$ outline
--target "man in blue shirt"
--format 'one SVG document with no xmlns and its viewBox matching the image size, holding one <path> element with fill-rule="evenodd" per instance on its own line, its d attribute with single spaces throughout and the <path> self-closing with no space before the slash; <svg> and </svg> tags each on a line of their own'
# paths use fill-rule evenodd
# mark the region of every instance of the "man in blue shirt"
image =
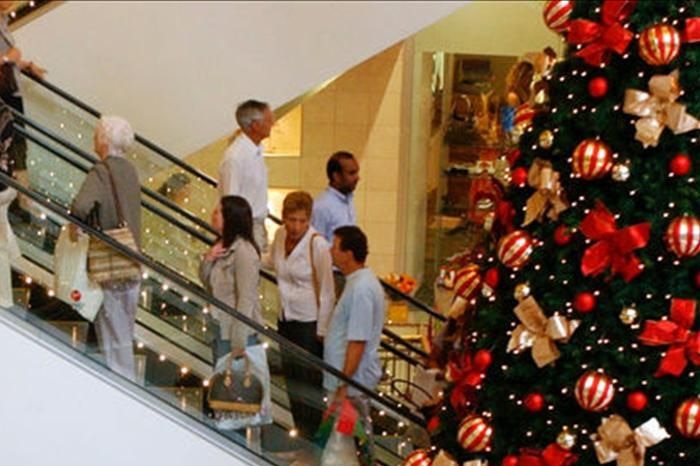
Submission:
<svg viewBox="0 0 700 466">
<path fill-rule="evenodd" d="M 359 180 L 359 165 L 352 153 L 344 151 L 340 151 L 331 155 L 327 162 L 326 171 L 329 182 L 328 188 L 317 196 L 314 202 L 311 222 L 313 227 L 327 239 L 329 243 L 333 241 L 333 233 L 337 227 L 356 224 L 356 214 L 353 199 L 353 193 Z"/>
<path fill-rule="evenodd" d="M 324 342 L 324 361 L 341 371 L 348 377 L 371 390 L 375 389 L 382 375 L 382 369 L 378 353 L 385 314 L 385 301 L 384 292 L 374 272 L 364 264 L 368 253 L 367 238 L 357 226 L 343 226 L 334 231 L 331 253 L 334 263 L 346 278 L 346 285 L 333 313 Z M 338 402 L 347 397 L 358 411 L 359 417 L 368 436 L 370 449 L 373 453 L 372 426 L 370 415 L 370 400 L 356 389 L 346 385 L 332 375 L 324 373 L 324 387 L 332 396 L 333 401 Z"/>
</svg>

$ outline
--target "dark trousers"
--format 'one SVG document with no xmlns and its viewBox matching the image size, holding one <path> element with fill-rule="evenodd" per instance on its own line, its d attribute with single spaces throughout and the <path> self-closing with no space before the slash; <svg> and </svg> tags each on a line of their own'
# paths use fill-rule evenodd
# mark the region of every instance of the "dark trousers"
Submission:
<svg viewBox="0 0 700 466">
<path fill-rule="evenodd" d="M 295 357 L 288 351 L 281 349 L 282 363 L 283 372 L 285 377 L 290 406 L 295 425 L 299 433 L 299 439 L 311 440 L 322 419 L 323 409 L 322 374 L 320 370 L 310 366 L 297 357 Z M 316 336 L 316 322 L 278 321 L 278 333 L 282 336 L 311 353 L 321 358 L 323 354 L 323 346 Z"/>
</svg>

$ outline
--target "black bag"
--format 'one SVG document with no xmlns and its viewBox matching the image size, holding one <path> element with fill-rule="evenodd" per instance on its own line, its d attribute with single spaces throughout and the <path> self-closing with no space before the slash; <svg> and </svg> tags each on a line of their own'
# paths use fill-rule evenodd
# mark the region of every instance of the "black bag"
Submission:
<svg viewBox="0 0 700 466">
<path fill-rule="evenodd" d="M 0 67 L 0 96 L 14 95 L 19 89 L 19 88 L 15 73 L 15 64 L 10 62 L 4 62 Z M 14 46 L 11 41 L 7 38 L 5 34 L 0 31 L 0 36 L 10 49 Z"/>
<path fill-rule="evenodd" d="M 5 63 L 0 66 L 0 96 L 14 95 L 19 89 L 15 74 L 14 67 L 13 63 Z"/>
</svg>

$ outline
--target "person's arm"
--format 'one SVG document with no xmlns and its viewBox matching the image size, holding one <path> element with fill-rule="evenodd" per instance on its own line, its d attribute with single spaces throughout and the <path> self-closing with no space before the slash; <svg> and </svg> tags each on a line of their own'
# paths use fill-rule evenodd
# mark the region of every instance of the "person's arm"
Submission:
<svg viewBox="0 0 700 466">
<path fill-rule="evenodd" d="M 331 314 L 336 302 L 335 289 L 332 267 L 332 259 L 328 243 L 320 237 L 315 237 L 313 240 L 313 257 L 315 268 L 318 274 L 317 278 L 319 282 L 319 306 L 317 320 L 317 336 L 324 337 L 327 329 Z"/>
<path fill-rule="evenodd" d="M 361 361 L 366 345 L 366 341 L 349 341 L 347 346 L 343 372 L 348 378 L 351 378 L 357 370 Z M 343 383 L 337 387 L 335 399 L 340 400 L 344 398 L 347 394 L 347 385 Z"/>
<path fill-rule="evenodd" d="M 256 251 L 246 240 L 237 246 L 235 253 L 236 254 L 234 272 L 234 284 L 236 291 L 236 310 L 251 319 L 254 317 L 254 312 L 258 303 L 258 288 L 260 265 L 260 260 Z M 247 341 L 248 335 L 252 333 L 251 327 L 241 322 L 233 322 L 231 348 L 245 348 Z"/>
<path fill-rule="evenodd" d="M 97 173 L 98 166 L 95 166 L 87 175 L 78 193 L 75 197 L 71 205 L 71 213 L 78 218 L 84 221 L 93 208 L 96 201 L 100 199 L 100 193 L 106 189 L 99 177 Z"/>
<path fill-rule="evenodd" d="M 231 157 L 227 157 L 221 165 L 220 170 L 219 188 L 222 196 L 233 195 L 240 195 L 242 188 L 242 176 L 244 171 L 237 158 Z"/>
<path fill-rule="evenodd" d="M 1 58 L 3 63 L 11 62 L 16 64 L 19 66 L 21 62 L 21 50 L 15 47 L 11 47 L 3 54 Z"/>
<path fill-rule="evenodd" d="M 328 230 L 329 221 L 328 220 L 328 215 L 322 204 L 314 204 L 314 207 L 312 211 L 311 224 L 315 230 L 319 232 L 327 241 L 332 242 L 332 230 L 330 233 Z"/>
</svg>

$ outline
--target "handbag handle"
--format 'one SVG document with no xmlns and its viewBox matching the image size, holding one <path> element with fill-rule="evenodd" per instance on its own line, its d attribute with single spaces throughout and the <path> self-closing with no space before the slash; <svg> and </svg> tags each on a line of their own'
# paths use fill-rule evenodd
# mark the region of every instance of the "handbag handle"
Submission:
<svg viewBox="0 0 700 466">
<path fill-rule="evenodd" d="M 116 209 L 119 225 L 119 227 L 126 227 L 126 222 L 124 218 L 120 203 L 119 198 L 116 191 L 116 187 L 114 181 L 109 165 L 105 159 L 104 164 L 106 168 L 110 182 L 112 194 Z"/>
<path fill-rule="evenodd" d="M 310 238 L 309 243 L 310 262 L 312 274 L 312 283 L 314 290 L 317 308 L 317 312 L 320 312 L 320 286 L 318 278 L 318 274 L 315 266 L 313 248 L 313 241 L 316 236 L 321 236 L 317 233 L 313 233 Z"/>
</svg>

